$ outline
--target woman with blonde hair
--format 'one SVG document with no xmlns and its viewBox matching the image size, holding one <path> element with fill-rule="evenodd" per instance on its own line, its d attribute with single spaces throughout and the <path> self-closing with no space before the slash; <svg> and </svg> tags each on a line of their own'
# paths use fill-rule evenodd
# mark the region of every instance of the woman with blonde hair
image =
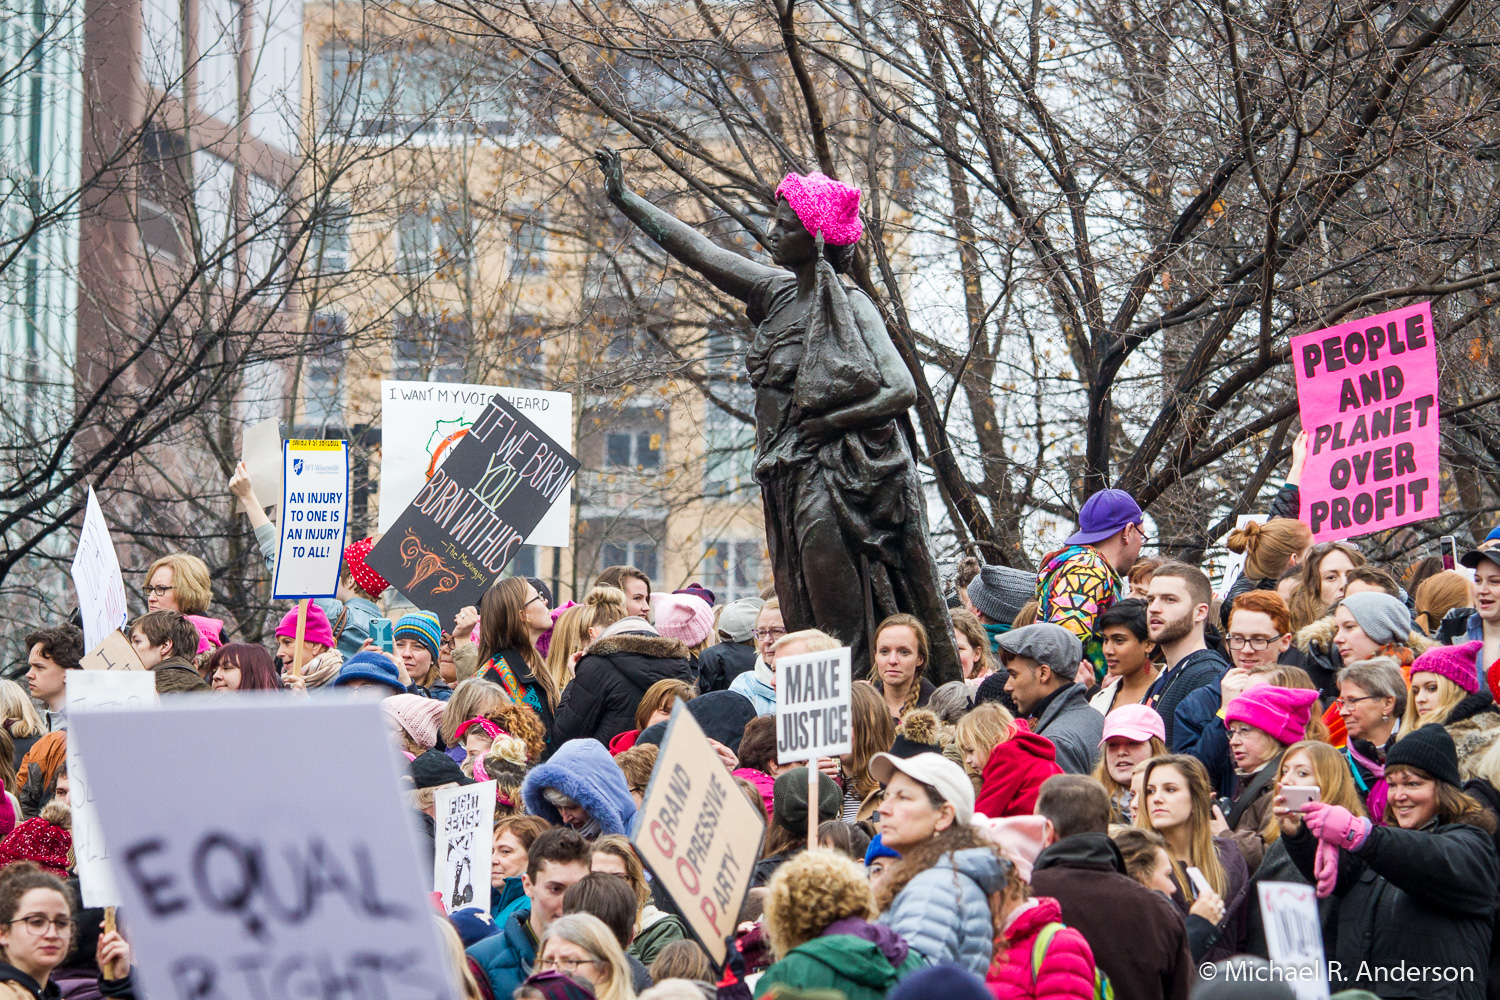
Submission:
<svg viewBox="0 0 1500 1000">
<path fill-rule="evenodd" d="M 902 939 L 875 926 L 875 897 L 861 865 L 833 850 L 815 849 L 787 861 L 772 878 L 764 903 L 764 922 L 776 960 L 755 984 L 755 997 L 784 990 L 833 990 L 850 1000 L 882 1000 L 899 980 L 924 965 L 923 958 Z"/>
<path fill-rule="evenodd" d="M 681 919 L 658 908 L 653 901 L 651 887 L 642 864 L 627 837 L 617 834 L 608 834 L 594 841 L 590 871 L 610 874 L 623 879 L 637 896 L 636 932 L 627 953 L 635 956 L 643 965 L 651 966 L 666 946 L 689 937 Z"/>
<path fill-rule="evenodd" d="M 1132 779 L 1149 759 L 1167 753 L 1164 724 L 1159 714 L 1151 707 L 1141 704 L 1131 704 L 1114 709 L 1106 717 L 1100 745 L 1100 759 L 1091 776 L 1106 790 L 1111 806 L 1111 822 L 1132 823 L 1131 807 L 1134 796 Z"/>
<path fill-rule="evenodd" d="M 970 773 L 981 779 L 974 810 L 990 818 L 997 818 L 1032 814 L 1042 784 L 1049 778 L 1064 772 L 1055 759 L 1055 748 L 1051 741 L 1033 732 L 998 703 L 986 702 L 966 713 L 956 724 L 956 742 Z"/>
<path fill-rule="evenodd" d="M 635 1000 L 630 969 L 621 946 L 607 925 L 597 917 L 587 913 L 578 912 L 559 917 L 546 928 L 539 944 L 534 968 L 536 973 L 553 972 L 584 980 L 592 989 L 597 1000 Z"/>
<path fill-rule="evenodd" d="M 895 738 L 895 725 L 880 695 L 868 681 L 855 681 L 851 687 L 852 698 L 851 711 L 852 751 L 839 757 L 840 777 L 844 791 L 841 818 L 849 823 L 870 819 L 879 806 L 881 791 L 880 785 L 869 773 L 869 762 L 876 754 L 889 750 Z"/>
<path fill-rule="evenodd" d="M 459 726 L 470 719 L 478 717 L 488 717 L 509 702 L 504 690 L 497 684 L 475 677 L 461 682 L 455 686 L 452 696 L 444 704 L 439 726 L 439 731 L 450 756 L 461 764 L 466 755 L 462 746 L 457 744 L 456 732 Z"/>
<path fill-rule="evenodd" d="M 1409 692 L 1398 740 L 1409 736 L 1423 725 L 1442 725 L 1453 739 L 1461 773 L 1465 779 L 1475 777 L 1477 762 L 1500 737 L 1500 714 L 1491 695 L 1480 687 L 1474 664 L 1483 644 L 1480 639 L 1460 646 L 1435 646 L 1421 653 L 1412 663 Z"/>
<path fill-rule="evenodd" d="M 460 991 L 458 1000 L 484 1000 L 484 996 L 474 975 L 462 942 L 457 931 L 448 919 L 439 914 L 433 914 L 433 918 L 438 925 L 445 955 L 449 963 L 454 984 L 458 986 Z"/>
<path fill-rule="evenodd" d="M 1421 581 L 1413 592 L 1414 613 L 1414 624 L 1429 636 L 1435 636 L 1438 627 L 1450 610 L 1468 605 L 1470 598 L 1470 582 L 1464 575 L 1455 571 L 1450 570 L 1437 573 Z"/>
<path fill-rule="evenodd" d="M 1291 615 L 1293 632 L 1298 632 L 1328 616 L 1344 595 L 1345 577 L 1348 571 L 1366 564 L 1366 559 L 1359 551 L 1344 543 L 1335 541 L 1314 546 L 1305 556 L 1296 588 L 1288 604 Z"/>
<path fill-rule="evenodd" d="M 929 660 L 929 641 L 927 631 L 919 619 L 910 614 L 897 614 L 888 617 L 878 625 L 871 648 L 872 656 L 871 682 L 882 697 L 893 719 L 898 722 L 909 711 L 926 705 L 936 686 L 923 675 Z"/>
<path fill-rule="evenodd" d="M 645 692 L 635 710 L 635 728 L 616 735 L 608 744 L 611 753 L 617 755 L 633 747 L 641 733 L 654 724 L 668 720 L 676 701 L 689 702 L 696 694 L 696 688 L 686 680 L 668 678 L 653 683 Z"/>
<path fill-rule="evenodd" d="M 184 615 L 206 615 L 212 598 L 209 567 L 197 556 L 180 552 L 166 555 L 154 561 L 147 569 L 144 590 L 146 594 L 148 611 L 167 610 L 176 611 Z"/>
<path fill-rule="evenodd" d="M 597 586 L 590 589 L 581 603 L 569 608 L 560 615 L 554 625 L 546 659 L 546 669 L 561 693 L 572 680 L 577 663 L 589 645 L 604 629 L 627 616 L 625 593 L 616 587 Z"/>
<path fill-rule="evenodd" d="M 1208 773 L 1200 761 L 1188 755 L 1170 754 L 1149 760 L 1142 775 L 1142 803 L 1137 812 L 1137 826 L 1162 834 L 1172 863 L 1172 878 L 1180 895 L 1174 898 L 1185 917 L 1199 916 L 1212 926 L 1207 929 L 1189 927 L 1194 962 L 1221 960 L 1239 951 L 1244 932 L 1249 873 L 1244 859 L 1234 840 L 1213 836 L 1213 791 Z M 1196 868 L 1203 876 L 1212 895 L 1204 891 L 1187 875 L 1187 868 Z M 1207 912 L 1196 906 L 1206 896 Z"/>
<path fill-rule="evenodd" d="M 989 637 L 983 625 L 973 612 L 963 609 L 954 609 L 950 613 L 954 631 L 955 643 L 959 658 L 962 679 L 973 691 L 987 677 L 994 673 L 997 667 Z"/>
<path fill-rule="evenodd" d="M 1221 609 L 1221 623 L 1227 628 L 1235 597 L 1254 590 L 1275 591 L 1282 572 L 1300 563 L 1312 545 L 1312 533 L 1308 525 L 1294 517 L 1274 517 L 1262 523 L 1251 522 L 1229 533 L 1225 546 L 1232 552 L 1245 554 L 1246 558 L 1242 574 L 1231 587 L 1223 601 Z"/>
<path fill-rule="evenodd" d="M 10 736 L 14 744 L 13 767 L 19 767 L 20 762 L 32 745 L 48 731 L 27 691 L 20 684 L 8 679 L 0 679 L 0 724 Z"/>
</svg>

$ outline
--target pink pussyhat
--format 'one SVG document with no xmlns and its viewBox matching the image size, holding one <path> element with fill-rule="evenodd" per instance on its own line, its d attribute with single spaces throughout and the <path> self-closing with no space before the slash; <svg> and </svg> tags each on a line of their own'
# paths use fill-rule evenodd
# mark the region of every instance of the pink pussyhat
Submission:
<svg viewBox="0 0 1500 1000">
<path fill-rule="evenodd" d="M 1283 745 L 1289 745 L 1304 739 L 1312 708 L 1319 694 L 1314 690 L 1292 689 L 1266 685 L 1246 690 L 1224 709 L 1224 719 L 1226 727 L 1234 721 L 1240 721 L 1261 730 Z"/>
<path fill-rule="evenodd" d="M 855 244 L 862 236 L 862 222 L 859 216 L 861 190 L 817 172 L 806 175 L 789 173 L 782 180 L 775 193 L 777 198 L 785 198 L 810 234 L 815 237 L 821 232 L 826 244 L 845 246 Z"/>
</svg>

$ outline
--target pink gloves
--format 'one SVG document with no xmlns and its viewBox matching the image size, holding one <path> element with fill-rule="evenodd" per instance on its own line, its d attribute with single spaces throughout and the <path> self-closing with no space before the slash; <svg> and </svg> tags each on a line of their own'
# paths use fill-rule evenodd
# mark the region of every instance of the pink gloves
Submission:
<svg viewBox="0 0 1500 1000">
<path fill-rule="evenodd" d="M 1313 802 L 1302 806 L 1302 816 L 1310 832 L 1322 842 L 1331 846 L 1351 851 L 1358 849 L 1364 842 L 1373 826 L 1368 819 L 1357 817 L 1344 807 L 1320 802 Z"/>
<path fill-rule="evenodd" d="M 1319 840 L 1316 846 L 1315 865 L 1316 896 L 1320 899 L 1326 898 L 1332 894 L 1336 885 L 1338 873 L 1338 848 Z"/>
</svg>

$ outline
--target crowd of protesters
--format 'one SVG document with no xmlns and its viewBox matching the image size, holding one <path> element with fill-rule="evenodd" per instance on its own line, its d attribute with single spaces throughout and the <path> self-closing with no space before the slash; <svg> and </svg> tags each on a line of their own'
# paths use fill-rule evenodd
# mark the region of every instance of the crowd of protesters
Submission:
<svg viewBox="0 0 1500 1000">
<path fill-rule="evenodd" d="M 1028 571 L 964 560 L 948 599 L 963 678 L 936 687 L 929 675 L 929 631 L 918 618 L 897 614 L 880 623 L 853 691 L 851 752 L 809 765 L 778 765 L 774 714 L 778 658 L 840 647 L 844 623 L 789 633 L 773 592 L 724 604 L 699 584 L 664 593 L 635 567 L 610 566 L 574 601 L 558 605 L 541 579 L 506 578 L 449 622 L 418 608 L 394 615 L 388 649 L 371 625 L 399 600 L 366 562 L 372 538 L 348 545 L 337 599 L 312 602 L 300 631 L 295 608 L 277 623 L 275 649 L 230 639 L 210 612 L 209 567 L 188 553 L 158 558 L 143 579 L 148 610 L 128 626 L 128 639 L 164 697 L 230 697 L 249 690 L 305 699 L 331 690 L 379 700 L 394 744 L 408 761 L 411 814 L 431 851 L 435 790 L 494 779 L 497 790 L 490 907 L 437 915 L 464 999 L 797 996 L 1067 998 L 1291 997 L 1286 983 L 1216 979 L 1214 961 L 1269 954 L 1259 884 L 1300 882 L 1314 889 L 1326 955 L 1343 971 L 1332 987 L 1391 999 L 1500 996 L 1500 942 L 1494 927 L 1500 888 L 1500 529 L 1459 561 L 1473 576 L 1436 566 L 1376 567 L 1350 542 L 1315 545 L 1299 514 L 1300 437 L 1289 474 L 1264 519 L 1230 535 L 1245 570 L 1220 596 L 1199 567 L 1149 556 L 1144 514 L 1128 493 L 1104 489 L 1081 506 L 1078 529 Z M 0 680 L 0 997 L 132 997 L 129 943 L 97 911 L 79 908 L 70 852 L 65 675 L 85 654 L 81 629 L 63 623 L 28 634 L 27 687 Z M 717 969 L 628 840 L 674 706 L 693 715 L 767 829 L 727 964 Z M 232 482 L 270 559 L 276 538 L 241 470 Z M 819 846 L 806 844 L 813 809 Z"/>
</svg>

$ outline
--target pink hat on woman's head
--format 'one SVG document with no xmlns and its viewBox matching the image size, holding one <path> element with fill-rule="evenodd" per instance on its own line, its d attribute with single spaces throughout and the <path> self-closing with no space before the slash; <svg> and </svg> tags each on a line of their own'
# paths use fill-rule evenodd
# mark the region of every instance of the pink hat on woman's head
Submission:
<svg viewBox="0 0 1500 1000">
<path fill-rule="evenodd" d="M 691 648 L 706 640 L 713 629 L 713 613 L 706 601 L 696 595 L 657 592 L 650 595 L 655 626 L 660 635 L 678 639 Z"/>
<path fill-rule="evenodd" d="M 1105 718 L 1100 747 L 1112 737 L 1122 737 L 1137 742 L 1148 742 L 1152 737 L 1165 742 L 1164 722 L 1156 710 L 1143 704 L 1128 704 L 1112 710 Z"/>
<path fill-rule="evenodd" d="M 208 652 L 222 646 L 223 620 L 196 615 L 185 615 L 187 619 L 193 623 L 199 634 L 199 642 L 197 654 Z"/>
<path fill-rule="evenodd" d="M 328 618 L 324 612 L 318 605 L 310 603 L 307 610 L 304 632 L 304 642 L 314 643 L 331 649 L 336 643 Z M 275 633 L 279 637 L 295 638 L 297 619 L 297 611 L 294 607 L 283 618 Z"/>
<path fill-rule="evenodd" d="M 1481 639 L 1458 646 L 1442 645 L 1434 646 L 1420 654 L 1411 665 L 1410 673 L 1428 672 L 1447 678 L 1469 694 L 1477 693 L 1479 689 L 1479 680 L 1476 664 L 1483 645 Z"/>
<path fill-rule="evenodd" d="M 860 190 L 817 172 L 805 175 L 790 173 L 785 176 L 776 190 L 776 197 L 786 199 L 810 234 L 816 236 L 821 232 L 826 244 L 843 246 L 855 244 L 862 236 L 862 223 L 859 216 Z"/>
<path fill-rule="evenodd" d="M 1289 745 L 1305 738 L 1306 730 L 1318 691 L 1262 685 L 1245 691 L 1225 708 L 1224 717 L 1226 726 L 1235 721 L 1240 721 L 1261 730 L 1283 745 Z"/>
</svg>

